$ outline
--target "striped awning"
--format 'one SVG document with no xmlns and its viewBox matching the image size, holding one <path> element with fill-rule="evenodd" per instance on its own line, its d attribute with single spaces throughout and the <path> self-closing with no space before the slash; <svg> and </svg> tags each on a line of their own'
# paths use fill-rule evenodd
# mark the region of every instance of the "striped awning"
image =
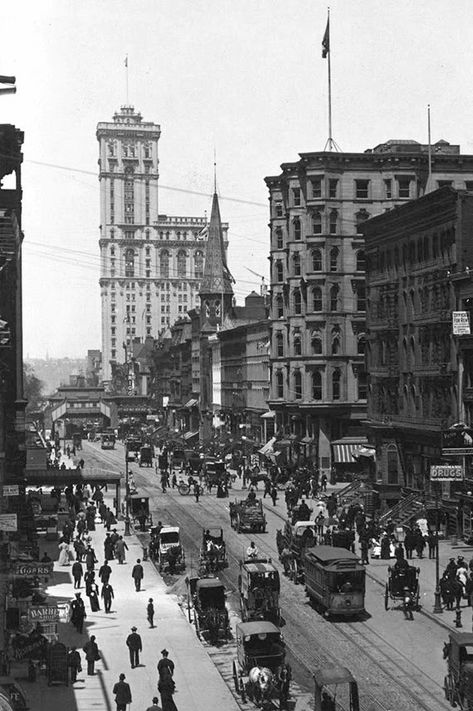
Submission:
<svg viewBox="0 0 473 711">
<path fill-rule="evenodd" d="M 183 437 L 185 441 L 193 438 L 199 435 L 199 431 L 194 431 L 196 432 L 189 432 L 185 433 Z"/>
<path fill-rule="evenodd" d="M 346 441 L 340 440 L 336 442 L 332 442 L 334 464 L 347 463 L 357 463 L 357 459 L 353 456 L 361 447 L 366 445 L 366 441 L 354 440 L 348 440 Z"/>
</svg>

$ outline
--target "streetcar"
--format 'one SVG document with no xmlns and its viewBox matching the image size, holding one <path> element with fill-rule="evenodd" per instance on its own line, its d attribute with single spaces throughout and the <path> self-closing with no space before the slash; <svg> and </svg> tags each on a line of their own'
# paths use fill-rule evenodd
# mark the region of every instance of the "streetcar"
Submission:
<svg viewBox="0 0 473 711">
<path fill-rule="evenodd" d="M 355 554 L 344 548 L 323 545 L 314 547 L 306 551 L 304 558 L 305 584 L 306 593 L 315 607 L 321 609 L 326 617 L 332 616 L 339 616 L 352 617 L 362 615 L 365 611 L 364 603 L 365 589 L 365 569 Z"/>
<path fill-rule="evenodd" d="M 106 430 L 101 435 L 101 449 L 106 450 L 114 449 L 115 447 L 116 438 L 115 434 L 113 430 Z"/>
</svg>

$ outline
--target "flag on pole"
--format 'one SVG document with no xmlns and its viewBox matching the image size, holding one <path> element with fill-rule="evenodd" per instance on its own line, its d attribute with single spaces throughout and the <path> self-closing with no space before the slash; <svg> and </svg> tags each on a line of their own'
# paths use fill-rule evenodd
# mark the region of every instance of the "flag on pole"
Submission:
<svg viewBox="0 0 473 711">
<path fill-rule="evenodd" d="M 322 44 L 322 58 L 326 58 L 328 54 L 330 51 L 330 28 L 329 26 L 330 20 L 328 17 L 327 22 L 327 24 L 325 32 L 323 37 Z"/>
<path fill-rule="evenodd" d="M 124 64 L 127 69 L 128 67 L 128 57 L 127 55 L 124 61 Z"/>
</svg>

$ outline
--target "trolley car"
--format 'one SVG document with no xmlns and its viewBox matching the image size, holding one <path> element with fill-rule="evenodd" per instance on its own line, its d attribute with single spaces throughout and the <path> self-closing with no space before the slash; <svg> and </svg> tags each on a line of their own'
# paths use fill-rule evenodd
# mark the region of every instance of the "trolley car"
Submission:
<svg viewBox="0 0 473 711">
<path fill-rule="evenodd" d="M 365 587 L 365 569 L 356 555 L 344 548 L 323 545 L 312 548 L 305 553 L 304 563 L 306 592 L 316 608 L 320 608 L 326 617 L 332 615 L 349 617 L 362 615 L 365 611 L 364 603 Z"/>
</svg>

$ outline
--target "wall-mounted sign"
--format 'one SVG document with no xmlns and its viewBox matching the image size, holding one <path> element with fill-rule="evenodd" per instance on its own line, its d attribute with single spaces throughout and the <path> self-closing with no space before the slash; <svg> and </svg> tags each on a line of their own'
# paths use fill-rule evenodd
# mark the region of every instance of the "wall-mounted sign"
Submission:
<svg viewBox="0 0 473 711">
<path fill-rule="evenodd" d="M 19 485 L 4 485 L 2 488 L 2 495 L 5 497 L 14 496 L 18 496 L 19 494 Z"/>
<path fill-rule="evenodd" d="M 53 562 L 48 563 L 44 563 L 32 561 L 27 562 L 16 562 L 13 570 L 14 574 L 28 577 L 39 576 L 47 576 L 52 574 L 54 565 Z"/>
<path fill-rule="evenodd" d="M 42 622 L 46 623 L 55 622 L 59 621 L 59 608 L 53 604 L 48 606 L 33 606 L 27 609 L 28 621 L 35 623 L 38 622 Z"/>
<path fill-rule="evenodd" d="M 470 315 L 468 311 L 453 311 L 452 314 L 452 319 L 453 335 L 471 335 L 470 320 Z"/>
<path fill-rule="evenodd" d="M 464 477 L 463 467 L 460 465 L 434 465 L 430 467 L 430 481 L 462 481 Z"/>
<path fill-rule="evenodd" d="M 0 531 L 17 531 L 17 514 L 0 514 Z"/>
</svg>

